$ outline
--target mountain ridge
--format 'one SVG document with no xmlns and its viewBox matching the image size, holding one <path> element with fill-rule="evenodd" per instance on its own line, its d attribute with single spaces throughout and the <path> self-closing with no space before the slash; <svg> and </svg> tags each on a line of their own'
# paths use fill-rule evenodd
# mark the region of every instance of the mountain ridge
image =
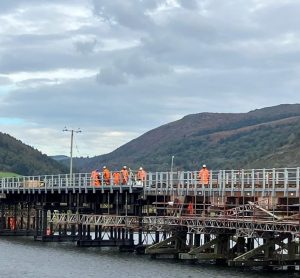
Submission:
<svg viewBox="0 0 300 278">
<path fill-rule="evenodd" d="M 78 169 L 86 171 L 106 165 L 111 168 L 117 170 L 123 165 L 129 165 L 136 169 L 141 165 L 150 170 L 168 170 L 170 166 L 171 156 L 175 155 L 176 168 L 185 170 L 198 168 L 204 162 L 212 168 L 251 167 L 261 165 L 260 159 L 266 163 L 266 167 L 274 165 L 280 165 L 280 161 L 286 161 L 275 155 L 273 151 L 279 150 L 285 145 L 289 151 L 287 155 L 293 158 L 293 152 L 298 153 L 295 147 L 300 136 L 300 104 L 281 104 L 281 105 L 252 110 L 246 113 L 216 113 L 206 112 L 187 115 L 178 120 L 153 129 L 134 139 L 110 153 L 86 159 L 75 159 L 74 164 Z M 283 132 L 295 135 L 288 140 Z M 274 159 L 267 160 L 268 155 Z M 291 159 L 295 164 L 297 159 Z M 227 151 L 231 149 L 231 155 Z"/>
</svg>

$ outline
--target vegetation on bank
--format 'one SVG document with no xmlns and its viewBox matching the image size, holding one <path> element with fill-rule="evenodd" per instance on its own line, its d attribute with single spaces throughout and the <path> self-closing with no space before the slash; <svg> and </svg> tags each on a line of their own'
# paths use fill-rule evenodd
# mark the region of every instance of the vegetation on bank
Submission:
<svg viewBox="0 0 300 278">
<path fill-rule="evenodd" d="M 0 172 L 0 178 L 11 177 L 17 177 L 21 175 L 15 174 L 17 173 L 7 172 Z"/>
<path fill-rule="evenodd" d="M 33 175 L 50 174 L 67 173 L 67 167 L 66 167 L 50 158 L 46 155 L 14 138 L 12 136 L 0 132 L 0 168 L 2 172 L 6 172 L 17 173 L 21 175 Z"/>
</svg>

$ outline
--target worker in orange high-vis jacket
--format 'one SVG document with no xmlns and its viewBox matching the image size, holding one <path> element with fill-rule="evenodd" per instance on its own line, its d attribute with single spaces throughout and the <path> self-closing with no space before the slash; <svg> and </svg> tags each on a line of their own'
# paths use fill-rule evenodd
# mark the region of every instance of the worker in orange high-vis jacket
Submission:
<svg viewBox="0 0 300 278">
<path fill-rule="evenodd" d="M 105 166 L 103 166 L 102 177 L 103 175 L 103 180 L 106 185 L 109 185 L 110 184 L 110 180 L 111 176 L 109 169 Z"/>
<path fill-rule="evenodd" d="M 129 179 L 129 173 L 127 169 L 127 166 L 123 166 L 123 170 L 122 168 L 121 173 L 122 185 L 123 185 L 127 184 Z"/>
<path fill-rule="evenodd" d="M 116 171 L 114 171 L 113 174 L 113 181 L 114 185 L 119 185 L 120 183 L 121 176 L 120 172 Z"/>
<path fill-rule="evenodd" d="M 99 170 L 97 168 L 95 171 L 94 169 L 91 173 L 91 185 L 98 186 L 100 186 L 101 183 L 100 180 Z"/>
<path fill-rule="evenodd" d="M 137 180 L 139 181 L 143 181 L 143 183 L 146 179 L 146 174 L 147 174 L 145 170 L 141 167 L 140 167 L 137 173 Z"/>
<path fill-rule="evenodd" d="M 191 202 L 189 202 L 187 209 L 187 213 L 190 214 L 194 214 L 194 210 L 193 203 Z"/>
<path fill-rule="evenodd" d="M 203 168 L 199 171 L 198 177 L 200 182 L 200 184 L 207 185 L 209 184 L 210 178 L 210 173 L 205 164 L 201 167 Z"/>
</svg>

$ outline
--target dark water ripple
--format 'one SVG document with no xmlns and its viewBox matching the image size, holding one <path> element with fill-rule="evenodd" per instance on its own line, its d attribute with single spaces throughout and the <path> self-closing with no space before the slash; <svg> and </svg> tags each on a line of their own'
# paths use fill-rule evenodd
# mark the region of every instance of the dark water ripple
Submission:
<svg viewBox="0 0 300 278">
<path fill-rule="evenodd" d="M 150 259 L 148 256 L 141 256 L 129 253 L 120 253 L 117 249 L 101 248 L 79 248 L 69 243 L 49 243 L 33 242 L 33 240 L 28 238 L 0 238 L 0 277 L 25 278 L 52 278 L 100 277 L 121 278 L 130 277 L 134 278 L 149 277 L 162 278 L 160 277 L 177 278 L 185 277 L 188 278 L 213 278 L 226 277 L 230 278 L 271 277 L 300 277 L 299 273 L 287 273 L 252 271 L 249 272 L 236 269 L 211 265 L 192 265 L 180 262 L 155 260 Z"/>
</svg>

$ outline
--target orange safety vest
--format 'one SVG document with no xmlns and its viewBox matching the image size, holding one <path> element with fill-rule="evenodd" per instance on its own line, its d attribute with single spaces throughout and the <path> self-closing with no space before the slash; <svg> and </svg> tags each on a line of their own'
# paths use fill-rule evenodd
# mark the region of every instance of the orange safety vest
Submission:
<svg viewBox="0 0 300 278">
<path fill-rule="evenodd" d="M 208 170 L 205 168 L 204 168 L 200 170 L 199 173 L 198 178 L 199 176 L 200 184 L 209 184 L 210 175 L 209 170 Z"/>
<path fill-rule="evenodd" d="M 106 184 L 110 184 L 110 179 L 111 175 L 110 172 L 107 168 L 103 170 L 103 179 Z"/>
<path fill-rule="evenodd" d="M 145 181 L 146 179 L 146 172 L 143 170 L 139 170 L 137 173 L 137 179 L 140 180 Z"/>
<path fill-rule="evenodd" d="M 121 170 L 122 180 L 122 184 L 127 184 L 129 177 L 129 173 L 127 169 L 123 169 Z"/>
<path fill-rule="evenodd" d="M 192 202 L 189 202 L 187 210 L 188 214 L 194 214 L 194 210 Z"/>
<path fill-rule="evenodd" d="M 95 169 L 93 172 L 92 170 L 91 177 L 91 184 L 95 186 L 100 186 L 101 182 L 100 184 L 100 179 L 99 174 Z"/>
<path fill-rule="evenodd" d="M 9 221 L 9 225 L 11 230 L 16 230 L 16 219 L 14 217 L 10 217 Z"/>
<path fill-rule="evenodd" d="M 114 185 L 119 185 L 120 183 L 120 173 L 118 172 L 114 172 L 113 175 L 113 179 Z"/>
</svg>

